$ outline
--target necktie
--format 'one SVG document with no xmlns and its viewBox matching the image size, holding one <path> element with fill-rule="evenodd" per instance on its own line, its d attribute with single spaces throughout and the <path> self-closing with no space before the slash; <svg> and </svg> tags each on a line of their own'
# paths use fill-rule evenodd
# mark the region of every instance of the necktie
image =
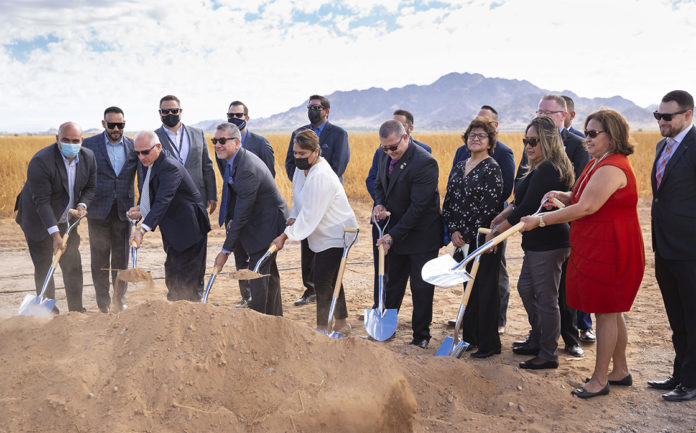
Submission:
<svg viewBox="0 0 696 433">
<path fill-rule="evenodd" d="M 149 185 L 151 169 L 150 165 L 147 170 L 146 176 L 144 180 L 143 188 L 140 200 L 140 211 L 142 219 L 144 220 L 150 211 L 150 196 Z"/>
<path fill-rule="evenodd" d="M 223 177 L 223 187 L 222 192 L 221 203 L 219 211 L 219 225 L 223 226 L 225 222 L 225 218 L 227 209 L 228 197 L 228 184 L 230 172 L 230 165 L 226 163 L 225 167 L 225 171 Z"/>
<path fill-rule="evenodd" d="M 660 157 L 656 170 L 656 179 L 657 187 L 659 188 L 663 177 L 665 168 L 668 162 L 672 155 L 674 146 L 677 142 L 671 138 L 667 138 L 666 145 Z"/>
<path fill-rule="evenodd" d="M 394 170 L 395 166 L 398 162 L 400 160 L 396 160 L 392 159 L 389 164 L 388 170 L 389 174 L 392 174 L 393 170 Z"/>
</svg>

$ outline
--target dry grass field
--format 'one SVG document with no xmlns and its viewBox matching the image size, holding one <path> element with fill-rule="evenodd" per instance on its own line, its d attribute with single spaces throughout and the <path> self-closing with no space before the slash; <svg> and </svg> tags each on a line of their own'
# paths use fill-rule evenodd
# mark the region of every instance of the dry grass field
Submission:
<svg viewBox="0 0 696 433">
<path fill-rule="evenodd" d="M 12 217 L 16 197 L 26 178 L 26 169 L 31 156 L 39 149 L 53 143 L 54 138 L 50 136 L 2 136 L 0 140 L 0 163 L 3 168 L 0 172 L 0 217 Z M 370 134 L 351 134 L 349 138 L 351 149 L 351 159 L 344 177 L 344 186 L 348 195 L 351 200 L 370 202 L 364 181 L 370 167 L 375 150 L 379 144 L 377 133 Z M 653 161 L 655 145 L 660 138 L 659 132 L 633 132 L 632 137 L 636 144 L 636 152 L 630 158 L 637 176 L 640 196 L 650 195 L 650 185 L 649 176 Z M 439 187 L 442 195 L 445 191 L 447 178 L 455 151 L 462 143 L 459 133 L 417 133 L 417 139 L 433 147 L 433 153 L 440 166 Z M 268 135 L 276 156 L 276 181 L 283 195 L 290 201 L 291 195 L 291 183 L 285 174 L 284 163 L 290 135 Z M 500 133 L 500 140 L 512 148 L 515 153 L 516 165 L 519 161 L 522 154 L 522 133 Z M 212 145 L 209 143 L 211 155 L 214 155 Z M 220 188 L 220 175 L 216 170 Z"/>
</svg>

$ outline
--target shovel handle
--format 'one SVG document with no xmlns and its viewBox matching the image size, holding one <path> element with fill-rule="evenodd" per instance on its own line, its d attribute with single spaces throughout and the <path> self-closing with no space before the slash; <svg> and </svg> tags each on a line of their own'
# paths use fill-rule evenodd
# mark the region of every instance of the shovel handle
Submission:
<svg viewBox="0 0 696 433">
<path fill-rule="evenodd" d="M 379 258 L 378 265 L 378 274 L 383 276 L 385 272 L 385 254 L 384 245 L 380 244 L 378 248 L 378 260 Z"/>
<path fill-rule="evenodd" d="M 347 227 L 345 229 L 344 227 L 344 232 L 349 233 L 354 233 L 358 232 L 358 230 L 357 228 Z"/>
<path fill-rule="evenodd" d="M 346 265 L 347 261 L 347 257 L 343 257 L 340 263 L 338 272 L 332 298 L 338 298 L 340 291 L 341 286 L 342 284 L 342 280 Z"/>
<path fill-rule="evenodd" d="M 276 245 L 274 244 L 273 244 L 268 248 L 267 252 L 270 254 L 273 254 L 277 249 Z"/>
<path fill-rule="evenodd" d="M 565 208 L 565 206 L 560 200 L 556 198 L 552 198 L 550 201 L 558 208 L 560 209 Z"/>
<path fill-rule="evenodd" d="M 487 234 L 491 232 L 491 230 L 490 228 L 486 228 L 482 227 L 478 229 L 478 232 L 482 234 Z"/>
</svg>

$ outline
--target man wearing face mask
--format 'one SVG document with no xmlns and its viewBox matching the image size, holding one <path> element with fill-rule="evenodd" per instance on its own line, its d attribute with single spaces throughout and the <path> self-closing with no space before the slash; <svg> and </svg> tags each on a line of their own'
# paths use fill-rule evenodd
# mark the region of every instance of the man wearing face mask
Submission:
<svg viewBox="0 0 696 433">
<path fill-rule="evenodd" d="M 80 237 L 76 228 L 71 232 L 67 242 L 64 246 L 62 236 L 67 229 L 69 209 L 77 209 L 81 217 L 87 215 L 87 208 L 94 197 L 96 186 L 96 161 L 92 151 L 82 146 L 82 129 L 72 121 L 60 125 L 55 143 L 38 151 L 32 158 L 27 169 L 27 179 L 16 203 L 17 216 L 16 221 L 24 232 L 35 271 L 35 282 L 37 296 L 40 291 L 55 254 L 62 249 L 63 254 L 59 262 L 62 271 L 68 307 L 69 311 L 85 312 L 82 302 L 83 276 L 79 249 Z M 52 277 L 44 295 L 48 298 L 55 299 L 55 287 Z M 53 312 L 58 313 L 57 306 Z"/>
<path fill-rule="evenodd" d="M 183 110 L 177 97 L 173 95 L 167 95 L 161 98 L 159 112 L 163 126 L 154 131 L 158 136 L 163 148 L 186 168 L 195 184 L 199 190 L 202 203 L 209 213 L 213 213 L 217 206 L 217 192 L 215 175 L 204 132 L 200 129 L 184 125 L 181 121 Z"/>
<path fill-rule="evenodd" d="M 341 182 L 350 158 L 350 151 L 347 132 L 343 129 L 329 122 L 330 103 L 328 99 L 319 95 L 311 95 L 307 106 L 310 123 L 294 131 L 291 137 L 285 162 L 285 166 L 288 177 L 292 182 L 296 167 L 293 149 L 293 145 L 296 134 L 301 131 L 307 129 L 313 130 L 319 138 L 321 155 L 329 164 Z M 303 284 L 306 289 L 302 296 L 295 302 L 296 306 L 305 305 L 316 300 L 313 279 L 313 267 L 314 255 L 304 239 L 301 243 L 301 259 Z"/>
</svg>

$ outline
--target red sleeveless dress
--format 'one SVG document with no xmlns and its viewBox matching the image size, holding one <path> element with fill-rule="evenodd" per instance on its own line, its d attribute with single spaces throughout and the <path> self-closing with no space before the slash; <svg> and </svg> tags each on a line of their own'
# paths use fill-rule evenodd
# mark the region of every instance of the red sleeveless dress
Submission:
<svg viewBox="0 0 696 433">
<path fill-rule="evenodd" d="M 567 304 L 571 307 L 587 313 L 609 313 L 629 311 L 634 300 L 643 277 L 645 262 L 643 239 L 637 212 L 637 187 L 635 175 L 627 157 L 620 154 L 610 154 L 603 158 L 593 167 L 595 159 L 590 161 L 577 181 L 572 195 L 571 204 L 577 203 L 593 174 L 602 166 L 609 165 L 618 167 L 625 173 L 627 180 L 626 186 L 614 192 L 603 206 L 595 213 L 573 221 L 570 228 L 571 251 L 567 268 L 566 286 L 567 294 Z"/>
</svg>

